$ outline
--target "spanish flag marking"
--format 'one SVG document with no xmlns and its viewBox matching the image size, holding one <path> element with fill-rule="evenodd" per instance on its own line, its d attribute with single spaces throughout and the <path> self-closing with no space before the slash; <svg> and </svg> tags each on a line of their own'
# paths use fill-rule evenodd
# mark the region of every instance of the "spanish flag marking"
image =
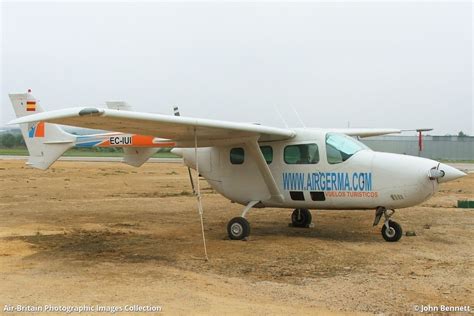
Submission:
<svg viewBox="0 0 474 316">
<path fill-rule="evenodd" d="M 34 100 L 29 100 L 28 102 L 27 100 L 27 105 L 26 110 L 29 111 L 36 111 L 36 101 Z"/>
</svg>

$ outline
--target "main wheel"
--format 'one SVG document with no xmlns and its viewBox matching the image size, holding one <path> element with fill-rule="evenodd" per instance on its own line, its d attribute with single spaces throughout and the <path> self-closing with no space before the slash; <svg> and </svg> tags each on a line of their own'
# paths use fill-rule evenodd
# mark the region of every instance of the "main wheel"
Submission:
<svg viewBox="0 0 474 316">
<path fill-rule="evenodd" d="M 388 230 L 385 224 L 383 224 L 381 232 L 384 239 L 388 242 L 395 242 L 399 240 L 402 236 L 403 232 L 401 226 L 396 222 L 389 220 L 388 225 L 389 226 Z"/>
<path fill-rule="evenodd" d="M 227 226 L 227 230 L 229 238 L 233 240 L 241 240 L 249 236 L 250 232 L 250 225 L 248 221 L 244 218 L 242 217 L 236 217 L 232 219 L 231 219 L 228 224 Z"/>
<path fill-rule="evenodd" d="M 312 221 L 312 217 L 310 211 L 307 209 L 295 209 L 292 214 L 291 216 L 292 224 L 293 227 L 309 227 Z"/>
</svg>

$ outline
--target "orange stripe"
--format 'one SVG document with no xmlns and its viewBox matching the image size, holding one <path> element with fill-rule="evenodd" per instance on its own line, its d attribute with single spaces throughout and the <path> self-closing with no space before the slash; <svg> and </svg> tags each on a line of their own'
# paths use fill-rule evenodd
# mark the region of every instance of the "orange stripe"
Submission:
<svg viewBox="0 0 474 316">
<path fill-rule="evenodd" d="M 35 133 L 35 137 L 45 137 L 45 123 L 43 122 L 39 122 L 37 125 Z"/>
<path fill-rule="evenodd" d="M 36 103 L 36 101 L 27 101 L 27 105 L 35 105 Z"/>
<path fill-rule="evenodd" d="M 153 142 L 154 137 L 152 136 L 136 135 L 132 135 L 132 146 L 140 146 L 138 147 L 146 146 L 150 146 L 154 145 Z"/>
<path fill-rule="evenodd" d="M 155 137 L 151 136 L 137 135 L 132 135 L 132 145 L 130 146 L 137 147 L 171 147 L 175 146 L 175 142 L 160 142 L 158 143 L 154 142 Z"/>
<path fill-rule="evenodd" d="M 99 147 L 111 147 L 110 140 L 105 140 L 107 141 L 104 141 L 97 146 Z"/>
</svg>

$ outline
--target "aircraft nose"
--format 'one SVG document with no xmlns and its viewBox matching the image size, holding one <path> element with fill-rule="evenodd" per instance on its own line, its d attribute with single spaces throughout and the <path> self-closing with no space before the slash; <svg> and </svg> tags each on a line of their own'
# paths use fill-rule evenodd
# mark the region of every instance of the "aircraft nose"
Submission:
<svg viewBox="0 0 474 316">
<path fill-rule="evenodd" d="M 438 177 L 438 182 L 441 183 L 451 181 L 457 179 L 466 175 L 467 174 L 455 168 L 445 164 L 441 163 L 440 163 L 437 169 L 442 172 L 440 177 Z"/>
</svg>

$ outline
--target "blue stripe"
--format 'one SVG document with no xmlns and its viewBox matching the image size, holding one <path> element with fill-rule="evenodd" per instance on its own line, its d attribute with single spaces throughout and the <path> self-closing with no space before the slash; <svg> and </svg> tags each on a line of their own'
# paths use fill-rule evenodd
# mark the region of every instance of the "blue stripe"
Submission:
<svg viewBox="0 0 474 316">
<path fill-rule="evenodd" d="M 98 144 L 102 142 L 100 140 L 98 141 L 94 141 L 82 143 L 76 143 L 75 146 L 78 147 L 93 147 Z"/>
<path fill-rule="evenodd" d="M 34 125 L 30 128 L 29 133 L 29 138 L 33 138 L 34 137 L 36 125 Z"/>
</svg>

